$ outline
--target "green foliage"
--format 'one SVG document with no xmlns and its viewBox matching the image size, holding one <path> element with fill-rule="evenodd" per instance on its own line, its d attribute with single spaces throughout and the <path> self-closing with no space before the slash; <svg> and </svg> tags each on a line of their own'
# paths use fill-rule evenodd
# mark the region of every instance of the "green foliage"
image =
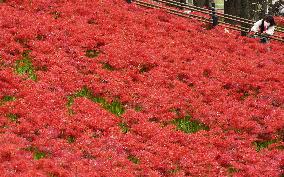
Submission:
<svg viewBox="0 0 284 177">
<path fill-rule="evenodd" d="M 75 142 L 76 141 L 76 137 L 72 135 L 69 135 L 67 138 L 68 143 L 70 144 Z"/>
<path fill-rule="evenodd" d="M 14 101 L 17 99 L 15 97 L 7 95 L 5 95 L 2 99 L 2 101 L 6 102 L 10 101 Z"/>
<path fill-rule="evenodd" d="M 38 160 L 46 157 L 46 153 L 44 151 L 40 151 L 37 147 L 31 146 L 30 146 L 26 148 L 23 149 L 27 151 L 33 152 L 33 156 L 35 160 Z"/>
<path fill-rule="evenodd" d="M 143 110 L 142 106 L 138 105 L 137 104 L 134 108 L 135 111 L 139 112 Z"/>
<path fill-rule="evenodd" d="M 94 159 L 97 158 L 90 153 L 85 150 L 83 150 L 82 153 L 82 157 L 88 159 Z"/>
<path fill-rule="evenodd" d="M 176 114 L 176 116 L 180 117 L 181 113 L 181 109 L 179 108 L 174 108 L 170 109 L 170 112 L 172 112 Z"/>
<path fill-rule="evenodd" d="M 73 105 L 75 97 L 76 98 L 81 97 L 85 97 L 89 99 L 94 96 L 92 95 L 91 91 L 89 91 L 87 87 L 84 86 L 81 90 L 69 96 L 67 96 L 67 105 L 68 111 L 70 115 L 74 114 L 74 112 L 71 108 L 72 104 Z"/>
<path fill-rule="evenodd" d="M 28 48 L 30 46 L 28 44 L 29 40 L 24 38 L 16 38 L 15 41 L 17 42 L 25 48 Z"/>
<path fill-rule="evenodd" d="M 125 133 L 129 132 L 130 129 L 128 125 L 126 124 L 128 123 L 122 122 L 121 122 L 118 124 L 122 132 L 122 133 L 126 134 Z"/>
<path fill-rule="evenodd" d="M 7 102 L 11 101 L 15 101 L 16 99 L 17 98 L 9 95 L 5 95 L 5 97 L 4 95 L 0 101 L 0 106 Z"/>
<path fill-rule="evenodd" d="M 87 56 L 89 58 L 94 58 L 99 56 L 100 52 L 96 50 L 92 49 L 87 49 L 89 50 L 86 50 L 85 56 Z"/>
<path fill-rule="evenodd" d="M 103 69 L 109 70 L 112 71 L 116 69 L 113 67 L 113 66 L 106 62 L 107 63 L 103 63 Z"/>
<path fill-rule="evenodd" d="M 129 155 L 128 158 L 129 160 L 135 164 L 139 164 L 140 162 L 140 161 L 137 157 L 133 155 Z"/>
<path fill-rule="evenodd" d="M 22 75 L 27 74 L 29 78 L 35 81 L 37 80 L 37 76 L 36 76 L 34 67 L 32 63 L 31 58 L 29 55 L 30 50 L 25 50 L 27 51 L 24 51 L 22 55 L 22 59 L 16 61 L 15 69 L 16 73 Z"/>
<path fill-rule="evenodd" d="M 182 168 L 178 165 L 176 165 L 176 167 L 168 171 L 168 172 L 170 175 L 177 174 L 181 169 Z"/>
<path fill-rule="evenodd" d="M 110 112 L 118 116 L 120 116 L 124 113 L 124 109 L 122 105 L 119 101 L 115 100 L 113 101 L 109 104 L 107 103 L 104 105 L 102 106 Z"/>
<path fill-rule="evenodd" d="M 85 97 L 89 99 L 89 98 L 93 97 L 92 93 L 85 85 L 82 89 L 74 94 L 74 97 Z"/>
<path fill-rule="evenodd" d="M 6 116 L 13 122 L 18 122 L 19 115 L 11 113 L 8 113 Z"/>
<path fill-rule="evenodd" d="M 236 167 L 230 166 L 227 168 L 228 176 L 231 177 L 232 177 L 234 173 L 240 172 L 239 171 L 239 169 L 234 168 Z"/>
<path fill-rule="evenodd" d="M 151 67 L 145 64 L 142 64 L 139 68 L 139 72 L 141 73 L 148 72 L 151 70 Z"/>
<path fill-rule="evenodd" d="M 45 152 L 41 151 L 37 151 L 35 152 L 34 153 L 34 159 L 37 160 L 41 159 L 46 157 L 46 156 Z"/>
<path fill-rule="evenodd" d="M 252 143 L 255 145 L 256 149 L 257 153 L 258 152 L 263 149 L 265 148 L 269 148 L 267 147 L 272 144 L 277 142 L 277 140 L 275 139 L 271 139 L 273 140 L 261 141 L 256 141 Z"/>
<path fill-rule="evenodd" d="M 251 95 L 249 93 L 248 91 L 244 91 L 243 90 L 242 95 L 240 98 L 242 100 L 244 100 Z"/>
<path fill-rule="evenodd" d="M 190 120 L 191 118 L 191 116 L 186 116 L 183 118 L 178 118 L 173 121 L 173 124 L 175 124 L 177 129 L 178 130 L 182 131 L 186 133 L 194 133 L 199 131 L 200 130 L 209 130 L 209 127 L 206 125 L 196 120 Z"/>
<path fill-rule="evenodd" d="M 73 110 L 71 108 L 74 102 L 74 99 L 80 97 L 84 97 L 96 103 L 99 103 L 103 108 L 116 115 L 117 116 L 121 116 L 124 112 L 125 111 L 123 105 L 117 100 L 115 100 L 110 103 L 109 103 L 103 98 L 98 96 L 94 96 L 92 92 L 86 87 L 84 86 L 81 90 L 67 97 L 67 106 L 69 114 L 74 114 Z"/>
</svg>

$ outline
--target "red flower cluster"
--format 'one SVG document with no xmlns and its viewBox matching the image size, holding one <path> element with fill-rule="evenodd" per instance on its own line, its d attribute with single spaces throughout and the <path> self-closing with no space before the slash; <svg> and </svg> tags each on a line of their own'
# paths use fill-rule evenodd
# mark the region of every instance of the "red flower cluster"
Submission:
<svg viewBox="0 0 284 177">
<path fill-rule="evenodd" d="M 284 27 L 284 18 L 280 16 L 275 16 L 277 17 L 274 17 L 276 21 L 278 27 L 279 26 Z"/>
<path fill-rule="evenodd" d="M 272 41 L 268 44 L 261 44 L 257 40 L 243 37 L 235 33 L 226 33 L 221 26 L 209 31 L 199 22 L 178 17 L 159 10 L 147 9 L 119 0 L 106 1 L 86 0 L 7 0 L 0 4 L 0 130 L 0 173 L 4 176 L 226 176 L 277 176 L 283 174 L 284 100 L 284 49 L 283 44 Z"/>
</svg>

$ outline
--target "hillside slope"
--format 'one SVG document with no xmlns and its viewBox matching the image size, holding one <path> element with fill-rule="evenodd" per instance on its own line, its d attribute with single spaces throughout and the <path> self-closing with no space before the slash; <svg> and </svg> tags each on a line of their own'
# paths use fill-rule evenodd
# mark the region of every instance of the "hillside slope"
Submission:
<svg viewBox="0 0 284 177">
<path fill-rule="evenodd" d="M 203 29 L 201 23 L 167 14 L 163 11 L 147 9 L 128 4 L 121 0 L 106 1 L 102 0 L 39 0 L 35 1 L 25 0 L 6 1 L 0 4 L 0 58 L 0 172 L 5 176 L 280 176 L 283 171 L 284 155 L 283 151 L 284 123 L 284 45 L 274 42 L 264 45 L 253 39 L 241 37 L 233 33 L 226 33 L 219 27 L 210 31 Z"/>
</svg>

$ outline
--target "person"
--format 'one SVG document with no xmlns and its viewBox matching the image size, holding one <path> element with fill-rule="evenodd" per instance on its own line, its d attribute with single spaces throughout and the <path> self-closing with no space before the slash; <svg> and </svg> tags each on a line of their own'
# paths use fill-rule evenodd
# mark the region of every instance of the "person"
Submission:
<svg viewBox="0 0 284 177">
<path fill-rule="evenodd" d="M 251 37 L 260 37 L 260 41 L 263 43 L 267 43 L 270 35 L 271 37 L 274 33 L 275 28 L 276 24 L 275 20 L 274 20 L 273 16 L 269 15 L 267 15 L 262 19 L 254 23 L 254 24 L 250 30 L 249 35 Z M 260 35 L 257 35 L 258 34 Z"/>
</svg>

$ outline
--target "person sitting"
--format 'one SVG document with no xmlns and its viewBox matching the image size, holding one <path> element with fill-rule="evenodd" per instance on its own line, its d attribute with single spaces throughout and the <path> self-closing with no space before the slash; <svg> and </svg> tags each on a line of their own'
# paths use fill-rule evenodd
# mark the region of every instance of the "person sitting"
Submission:
<svg viewBox="0 0 284 177">
<path fill-rule="evenodd" d="M 274 20 L 273 16 L 269 15 L 267 15 L 262 19 L 254 23 L 253 27 L 250 30 L 249 36 L 254 37 L 256 37 L 258 32 L 260 38 L 262 43 L 267 43 L 268 41 L 269 36 L 272 36 L 274 33 L 275 28 L 276 24 L 275 20 Z"/>
</svg>

